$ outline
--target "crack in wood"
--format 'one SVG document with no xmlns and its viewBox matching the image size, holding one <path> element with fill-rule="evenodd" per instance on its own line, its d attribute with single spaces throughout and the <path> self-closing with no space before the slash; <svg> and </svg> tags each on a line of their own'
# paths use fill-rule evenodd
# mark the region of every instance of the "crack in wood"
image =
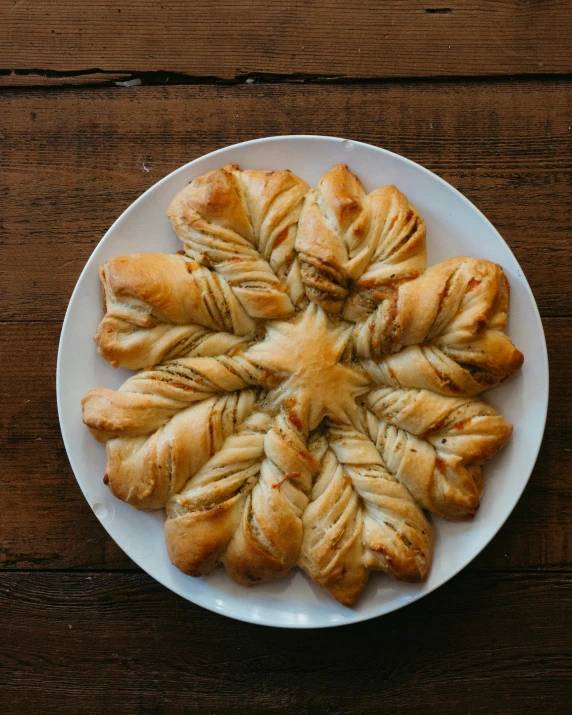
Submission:
<svg viewBox="0 0 572 715">
<path fill-rule="evenodd" d="M 140 80 L 142 85 L 148 86 L 214 84 L 229 85 L 238 84 L 296 82 L 332 82 L 350 79 L 342 75 L 292 73 L 288 74 L 237 70 L 235 76 L 229 78 L 213 75 L 192 75 L 184 73 L 164 71 L 104 70 L 97 68 L 90 68 L 79 70 L 53 70 L 36 68 L 38 69 L 0 69 L 0 87 L 3 83 L 3 78 L 9 78 L 10 82 L 3 85 L 14 87 L 18 86 L 17 78 L 27 78 L 21 85 L 27 87 L 31 86 L 29 79 L 49 80 L 60 81 L 65 84 L 66 80 L 85 78 L 85 85 L 89 87 L 92 83 L 89 78 L 95 78 L 100 85 L 103 78 L 109 77 L 108 86 L 113 86 L 119 76 L 123 80 L 131 81 Z M 47 86 L 43 80 L 39 86 Z"/>
<path fill-rule="evenodd" d="M 260 71 L 238 70 L 234 76 L 229 78 L 213 75 L 195 75 L 169 71 L 103 70 L 95 67 L 79 70 L 23 69 L 0 69 L 0 90 L 35 89 L 53 89 L 102 87 L 159 86 L 198 85 L 215 85 L 228 86 L 246 84 L 289 84 L 376 85 L 403 83 L 412 83 L 421 84 L 451 82 L 491 82 L 565 79 L 571 77 L 572 73 L 530 74 L 532 73 L 464 76 L 450 75 L 428 76 L 354 77 L 341 74 L 316 74 L 298 73 L 284 74 Z"/>
</svg>

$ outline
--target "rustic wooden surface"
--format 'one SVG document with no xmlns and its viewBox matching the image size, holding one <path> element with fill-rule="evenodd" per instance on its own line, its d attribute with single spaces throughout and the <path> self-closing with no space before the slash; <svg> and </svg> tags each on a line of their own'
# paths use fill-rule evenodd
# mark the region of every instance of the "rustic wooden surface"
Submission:
<svg viewBox="0 0 572 715">
<path fill-rule="evenodd" d="M 0 68 L 19 71 L 56 71 L 83 75 L 97 71 L 170 72 L 189 77 L 235 80 L 253 74 L 323 78 L 366 78 L 566 73 L 572 71 L 572 55 L 569 42 L 572 31 L 572 19 L 568 0 L 536 0 L 528 3 L 517 0 L 364 0 L 292 0 L 283 2 L 220 0 L 214 4 L 211 0 L 141 0 L 111 3 L 105 0 L 80 3 L 74 0 L 1 0 Z"/>
<path fill-rule="evenodd" d="M 259 713 L 474 713 L 569 713 L 571 696 L 572 600 L 572 299 L 570 231 L 572 213 L 572 7 L 566 0 L 428 3 L 400 0 L 217 3 L 138 0 L 128 3 L 0 0 L 0 378 L 0 623 L 0 711 L 8 713 Z M 551 367 L 551 399 L 545 441 L 527 490 L 499 535 L 463 573 L 419 603 L 369 623 L 329 631 L 291 632 L 236 623 L 189 604 L 152 581 L 115 546 L 88 507 L 71 472 L 60 435 L 55 402 L 55 365 L 61 320 L 82 266 L 109 225 L 141 192 L 182 163 L 221 146 L 263 135 L 317 133 L 347 136 L 391 149 L 423 164 L 460 189 L 493 221 L 517 256 L 531 284 L 544 321 Z M 116 86 L 136 78 L 140 86 Z"/>
<path fill-rule="evenodd" d="M 242 715 L 249 712 L 344 715 L 391 713 L 435 715 L 452 712 L 476 715 L 568 712 L 562 699 L 569 672 L 572 584 L 569 573 L 464 573 L 422 601 L 372 622 L 323 631 L 286 631 L 233 622 L 191 606 L 141 573 L 112 574 L 99 572 L 58 574 L 6 573 L 0 586 L 4 604 L 3 627 L 10 636 L 3 645 L 10 672 L 6 700 L 17 713 L 47 712 L 46 704 L 57 703 L 59 713 L 220 713 Z"/>
</svg>

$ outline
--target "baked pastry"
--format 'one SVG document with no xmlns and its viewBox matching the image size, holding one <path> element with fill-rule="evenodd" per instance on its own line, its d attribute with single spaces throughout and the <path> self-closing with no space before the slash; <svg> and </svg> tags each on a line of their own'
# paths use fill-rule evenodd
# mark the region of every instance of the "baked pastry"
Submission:
<svg viewBox="0 0 572 715">
<path fill-rule="evenodd" d="M 256 329 L 256 320 L 289 316 L 307 295 L 328 310 L 339 311 L 350 288 L 358 297 L 417 276 L 426 268 L 425 225 L 404 195 L 393 186 L 383 187 L 366 196 L 360 181 L 343 165 L 335 167 L 323 177 L 318 188 L 311 191 L 306 183 L 288 171 L 242 171 L 234 164 L 196 178 L 172 200 L 168 210 L 169 219 L 185 247 L 180 256 L 160 254 L 135 254 L 113 258 L 100 268 L 106 314 L 95 336 L 99 354 L 114 365 L 137 369 L 189 353 L 212 355 L 212 337 L 204 330 L 229 332 L 236 336 L 246 336 Z"/>
<path fill-rule="evenodd" d="M 522 366 L 523 356 L 504 333 L 507 322 L 509 302 L 509 284 L 500 266 L 485 260 L 458 257 L 449 259 L 430 268 L 416 280 L 405 283 L 390 292 L 385 291 L 372 313 L 355 328 L 354 337 L 357 354 L 366 359 L 364 366 L 378 384 L 425 388 L 450 395 L 475 395 L 499 383 Z"/>
<path fill-rule="evenodd" d="M 432 528 L 411 493 L 388 471 L 376 446 L 362 433 L 349 426 L 333 424 L 314 440 L 311 450 L 321 466 L 312 488 L 311 501 L 303 515 L 304 532 L 299 564 L 317 584 L 327 589 L 340 603 L 350 606 L 355 603 L 364 587 L 370 570 L 382 570 L 403 581 L 421 581 L 426 578 L 431 564 L 433 545 Z"/>
<path fill-rule="evenodd" d="M 470 519 L 478 507 L 483 488 L 480 466 L 505 444 L 512 434 L 512 427 L 490 406 L 477 399 L 468 397 L 449 397 L 425 390 L 386 387 L 369 393 L 366 400 L 367 414 L 367 430 L 388 469 L 407 487 L 418 503 L 426 509 L 446 519 Z"/>
<path fill-rule="evenodd" d="M 183 355 L 217 355 L 240 343 L 242 337 L 254 331 L 255 323 L 226 281 L 217 274 L 185 256 L 150 253 L 114 257 L 100 267 L 100 279 L 102 284 L 105 315 L 95 336 L 99 354 L 114 365 L 137 369 Z"/>
<path fill-rule="evenodd" d="M 306 198 L 295 243 L 300 262 L 302 278 L 308 298 L 332 313 L 340 312 L 349 293 L 378 289 L 419 276 L 426 267 L 426 234 L 424 221 L 402 193 L 394 186 L 380 187 L 367 195 L 359 179 L 344 165 L 338 165 L 322 177 L 317 188 L 310 190 Z"/>
<path fill-rule="evenodd" d="M 171 561 L 185 573 L 200 577 L 222 563 L 232 578 L 246 586 L 281 577 L 297 564 L 344 605 L 356 603 L 371 570 L 381 570 L 401 580 L 423 580 L 429 572 L 433 550 L 433 532 L 424 509 L 446 519 L 468 519 L 476 512 L 483 489 L 481 465 L 508 441 L 513 428 L 475 395 L 521 367 L 522 356 L 504 334 L 508 308 L 508 284 L 500 267 L 486 261 L 459 257 L 425 270 L 425 228 L 422 220 L 399 191 L 389 186 L 368 194 L 345 166 L 332 169 L 314 190 L 289 172 L 242 171 L 232 165 L 193 180 L 172 202 L 168 214 L 185 247 L 184 255 L 138 254 L 111 259 L 101 268 L 106 313 L 96 336 L 101 355 L 113 363 L 143 369 L 128 379 L 119 390 L 93 389 L 82 400 L 84 422 L 107 450 L 105 481 L 116 496 L 140 509 L 166 508 L 165 536 Z"/>
<path fill-rule="evenodd" d="M 173 199 L 166 214 L 184 245 L 186 254 L 201 264 L 212 268 L 230 284 L 250 315 L 254 317 L 278 317 L 288 315 L 303 295 L 298 264 L 293 248 L 302 204 L 309 188 L 305 181 L 288 171 L 241 171 L 237 165 L 231 164 L 195 179 Z"/>
</svg>

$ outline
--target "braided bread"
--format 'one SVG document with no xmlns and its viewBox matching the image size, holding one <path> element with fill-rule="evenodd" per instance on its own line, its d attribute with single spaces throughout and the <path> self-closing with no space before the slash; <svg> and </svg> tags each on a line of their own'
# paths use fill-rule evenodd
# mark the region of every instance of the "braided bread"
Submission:
<svg viewBox="0 0 572 715">
<path fill-rule="evenodd" d="M 340 603 L 350 606 L 355 603 L 365 585 L 369 570 L 382 570 L 401 580 L 410 581 L 424 580 L 430 568 L 433 545 L 432 529 L 410 492 L 388 472 L 376 447 L 365 435 L 346 425 L 333 425 L 313 443 L 313 453 L 321 467 L 312 489 L 311 502 L 303 515 L 304 535 L 299 563 L 317 584 L 327 589 Z"/>
<path fill-rule="evenodd" d="M 167 214 L 188 255 L 199 263 L 213 268 L 228 281 L 250 315 L 254 317 L 276 317 L 288 315 L 303 294 L 294 249 L 297 225 L 303 201 L 309 187 L 303 180 L 288 171 L 241 171 L 237 165 L 231 164 L 223 168 L 210 172 L 195 179 L 172 200 Z"/>
<path fill-rule="evenodd" d="M 230 392 L 271 379 L 268 373 L 241 355 L 231 356 L 224 355 L 214 358 L 182 358 L 160 364 L 149 370 L 139 372 L 124 383 L 118 391 L 101 388 L 90 390 L 82 399 L 83 419 L 96 439 L 103 442 L 117 436 L 137 436 L 149 434 L 162 426 L 178 412 L 191 404 L 208 398 L 217 393 Z"/>
<path fill-rule="evenodd" d="M 307 504 L 312 475 L 318 465 L 306 449 L 306 435 L 287 415 L 279 414 L 274 421 L 268 414 L 258 413 L 247 420 L 239 432 L 227 440 L 223 446 L 167 505 L 167 518 L 165 529 L 167 547 L 172 561 L 181 571 L 196 576 L 208 573 L 220 560 L 234 580 L 249 585 L 283 576 L 297 563 L 302 537 L 302 515 Z"/>
<path fill-rule="evenodd" d="M 106 445 L 107 465 L 104 479 L 114 495 L 140 509 L 166 508 L 165 536 L 170 559 L 180 570 L 195 577 L 209 573 L 220 562 L 234 580 L 246 586 L 278 578 L 297 565 L 342 604 L 352 606 L 359 597 L 371 571 L 382 571 L 406 582 L 426 579 L 432 561 L 433 533 L 423 509 L 445 519 L 470 519 L 478 508 L 484 485 L 480 466 L 508 441 L 513 427 L 475 395 L 503 380 L 522 365 L 522 356 L 505 334 L 509 302 L 508 282 L 500 266 L 477 258 L 452 258 L 426 270 L 424 220 L 395 187 L 382 187 L 368 194 L 346 166 L 335 166 L 314 189 L 289 172 L 242 171 L 234 164 L 196 178 L 174 198 L 167 213 L 185 248 L 181 255 L 137 254 L 110 259 L 100 270 L 106 312 L 96 335 L 99 353 L 113 364 L 140 370 L 117 390 L 91 389 L 82 400 L 83 420 L 95 438 Z"/>
<path fill-rule="evenodd" d="M 497 384 L 522 366 L 523 356 L 502 331 L 506 328 L 509 298 L 508 281 L 499 265 L 483 260 L 459 257 L 447 260 L 429 269 L 420 277 L 401 286 L 385 296 L 367 319 L 356 325 L 354 336 L 356 353 L 364 359 L 363 366 L 377 384 L 425 388 L 450 395 L 475 395 Z"/>
<path fill-rule="evenodd" d="M 137 369 L 185 354 L 217 355 L 225 352 L 240 342 L 240 336 L 245 336 L 254 330 L 255 324 L 226 281 L 217 275 L 184 256 L 160 254 L 131 254 L 110 259 L 100 270 L 106 313 L 95 336 L 99 354 L 114 365 Z M 224 333 L 212 331 L 231 331 Z"/>
<path fill-rule="evenodd" d="M 226 438 L 230 436 L 252 411 L 257 394 L 252 390 L 244 390 L 207 399 L 183 409 L 149 435 L 113 437 L 106 442 L 107 460 L 105 480 L 114 495 L 140 509 L 154 509 L 164 507 L 169 497 L 181 490 L 191 476 L 195 474 L 211 456 L 220 450 Z"/>
<path fill-rule="evenodd" d="M 418 276 L 426 267 L 425 226 L 423 220 L 409 203 L 404 195 L 393 186 L 380 187 L 367 196 L 359 179 L 344 165 L 337 165 L 322 178 L 317 188 L 308 193 L 300 221 L 295 245 L 300 259 L 302 280 L 309 298 L 330 312 L 340 312 L 353 284 L 357 296 L 367 301 L 367 291 L 384 287 Z"/>
<path fill-rule="evenodd" d="M 490 406 L 475 398 L 453 398 L 425 390 L 386 388 L 370 392 L 366 400 L 368 432 L 390 472 L 406 486 L 416 500 L 425 508 L 446 519 L 466 519 L 472 517 L 478 506 L 482 492 L 480 465 L 492 457 L 510 438 L 512 427 Z"/>
</svg>

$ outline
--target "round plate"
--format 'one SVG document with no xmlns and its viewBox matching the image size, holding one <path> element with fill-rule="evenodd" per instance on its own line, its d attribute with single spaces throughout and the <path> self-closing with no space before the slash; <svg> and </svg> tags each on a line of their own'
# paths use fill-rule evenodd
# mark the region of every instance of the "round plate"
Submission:
<svg viewBox="0 0 572 715">
<path fill-rule="evenodd" d="M 314 136 L 282 136 L 251 141 L 221 149 L 189 163 L 159 181 L 132 204 L 111 227 L 90 257 L 74 290 L 63 325 L 57 364 L 57 397 L 62 434 L 72 469 L 89 504 L 114 541 L 147 573 L 177 594 L 212 611 L 245 621 L 274 626 L 300 628 L 335 626 L 365 620 L 393 611 L 433 591 L 460 571 L 488 544 L 512 511 L 528 480 L 540 447 L 546 418 L 548 395 L 548 364 L 542 324 L 530 287 L 512 252 L 489 221 L 464 196 L 434 174 L 407 159 L 377 147 L 338 138 Z M 98 266 L 113 256 L 136 252 L 174 252 L 181 247 L 165 215 L 170 199 L 194 177 L 232 162 L 244 169 L 290 169 L 313 185 L 335 164 L 344 163 L 360 177 L 367 191 L 392 182 L 406 194 L 426 221 L 429 265 L 456 255 L 481 257 L 501 264 L 511 284 L 511 303 L 508 333 L 526 355 L 523 370 L 483 397 L 515 425 L 511 442 L 484 468 L 485 488 L 480 508 L 472 522 L 456 523 L 434 518 L 435 536 L 434 562 L 426 584 L 406 584 L 374 572 L 357 606 L 351 610 L 340 605 L 296 568 L 286 579 L 248 589 L 232 582 L 221 567 L 208 577 L 196 579 L 185 575 L 170 564 L 163 536 L 164 511 L 141 512 L 114 498 L 102 481 L 106 460 L 104 446 L 94 440 L 82 423 L 80 400 L 93 387 L 118 388 L 131 372 L 115 369 L 98 356 L 92 338 L 102 314 Z"/>
</svg>

